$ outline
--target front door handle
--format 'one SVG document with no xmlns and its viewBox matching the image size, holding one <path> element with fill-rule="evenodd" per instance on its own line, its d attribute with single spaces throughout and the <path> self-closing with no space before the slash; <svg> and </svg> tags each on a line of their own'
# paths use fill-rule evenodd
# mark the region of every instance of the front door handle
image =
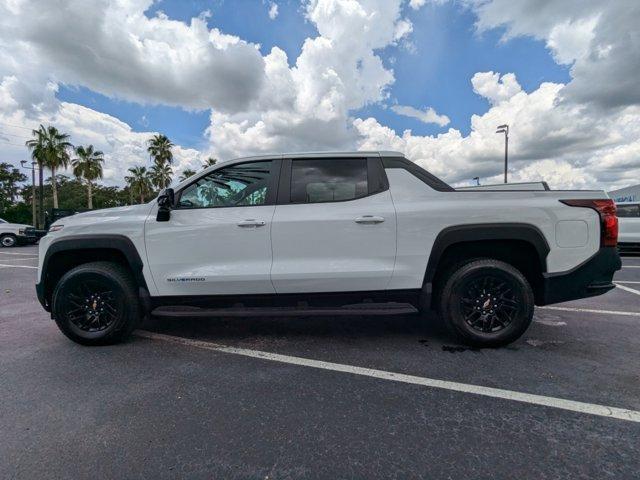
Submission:
<svg viewBox="0 0 640 480">
<path fill-rule="evenodd" d="M 385 218 L 380 216 L 368 215 L 363 215 L 363 216 L 356 217 L 355 222 L 361 224 L 377 224 L 381 223 L 385 221 Z"/>
<path fill-rule="evenodd" d="M 248 228 L 255 228 L 263 226 L 267 225 L 266 224 L 266 222 L 253 219 L 248 219 L 246 220 L 241 221 L 237 224 L 239 227 Z"/>
</svg>

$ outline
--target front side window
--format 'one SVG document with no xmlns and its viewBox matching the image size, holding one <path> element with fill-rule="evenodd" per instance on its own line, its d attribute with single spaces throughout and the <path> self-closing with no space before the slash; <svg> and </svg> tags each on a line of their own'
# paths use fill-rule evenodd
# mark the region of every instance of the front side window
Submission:
<svg viewBox="0 0 640 480">
<path fill-rule="evenodd" d="M 352 200 L 366 196 L 368 192 L 367 159 L 302 159 L 292 161 L 290 203 L 316 203 Z"/>
<path fill-rule="evenodd" d="M 232 165 L 212 172 L 186 187 L 182 192 L 178 206 L 180 208 L 207 208 L 245 206 L 264 205 L 266 201 L 272 167 L 272 161 L 261 161 Z"/>
</svg>

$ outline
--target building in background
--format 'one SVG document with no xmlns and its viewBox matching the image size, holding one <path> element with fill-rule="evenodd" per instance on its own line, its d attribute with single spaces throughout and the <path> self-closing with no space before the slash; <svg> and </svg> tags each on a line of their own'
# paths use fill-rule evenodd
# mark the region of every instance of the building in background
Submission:
<svg viewBox="0 0 640 480">
<path fill-rule="evenodd" d="M 608 195 L 613 199 L 616 204 L 635 203 L 640 203 L 640 184 L 636 185 L 627 187 L 621 189 L 615 190 L 608 192 Z"/>
</svg>

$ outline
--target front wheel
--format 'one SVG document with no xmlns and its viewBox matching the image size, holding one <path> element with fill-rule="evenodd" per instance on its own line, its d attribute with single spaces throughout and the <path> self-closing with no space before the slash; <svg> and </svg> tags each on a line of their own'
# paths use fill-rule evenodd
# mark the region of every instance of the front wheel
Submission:
<svg viewBox="0 0 640 480">
<path fill-rule="evenodd" d="M 534 309 L 534 295 L 529 283 L 519 270 L 504 262 L 492 259 L 480 259 L 470 261 L 459 266 L 452 271 L 441 291 L 439 305 L 440 316 L 451 331 L 466 344 L 479 347 L 494 347 L 506 345 L 518 339 L 526 330 L 532 321 Z"/>
<path fill-rule="evenodd" d="M 56 322 L 61 331 L 71 340 L 84 345 L 101 345 L 114 344 L 125 340 L 139 323 L 140 317 L 139 303 L 135 284 L 128 270 L 119 264 L 108 262 L 94 262 L 77 266 L 65 274 L 58 283 L 54 292 L 52 310 Z"/>
<path fill-rule="evenodd" d="M 17 238 L 13 235 L 9 234 L 5 234 L 5 235 L 0 236 L 0 244 L 4 247 L 14 247 L 17 243 Z"/>
</svg>

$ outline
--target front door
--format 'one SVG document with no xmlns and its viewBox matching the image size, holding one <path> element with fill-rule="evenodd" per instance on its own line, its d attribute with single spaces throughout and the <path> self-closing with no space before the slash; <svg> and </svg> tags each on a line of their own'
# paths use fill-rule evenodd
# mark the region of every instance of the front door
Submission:
<svg viewBox="0 0 640 480">
<path fill-rule="evenodd" d="M 393 273 L 396 251 L 396 215 L 382 166 L 379 158 L 306 158 L 284 160 L 278 200 L 272 226 L 273 257 L 272 280 L 277 293 L 366 291 L 386 289 Z"/>
<path fill-rule="evenodd" d="M 239 163 L 220 168 L 196 180 L 176 194 L 177 204 L 167 222 L 158 222 L 153 214 L 147 219 L 145 234 L 148 262 L 159 295 L 206 295 L 275 293 L 270 278 L 272 256 L 270 230 L 275 207 L 275 183 L 280 160 Z"/>
</svg>

